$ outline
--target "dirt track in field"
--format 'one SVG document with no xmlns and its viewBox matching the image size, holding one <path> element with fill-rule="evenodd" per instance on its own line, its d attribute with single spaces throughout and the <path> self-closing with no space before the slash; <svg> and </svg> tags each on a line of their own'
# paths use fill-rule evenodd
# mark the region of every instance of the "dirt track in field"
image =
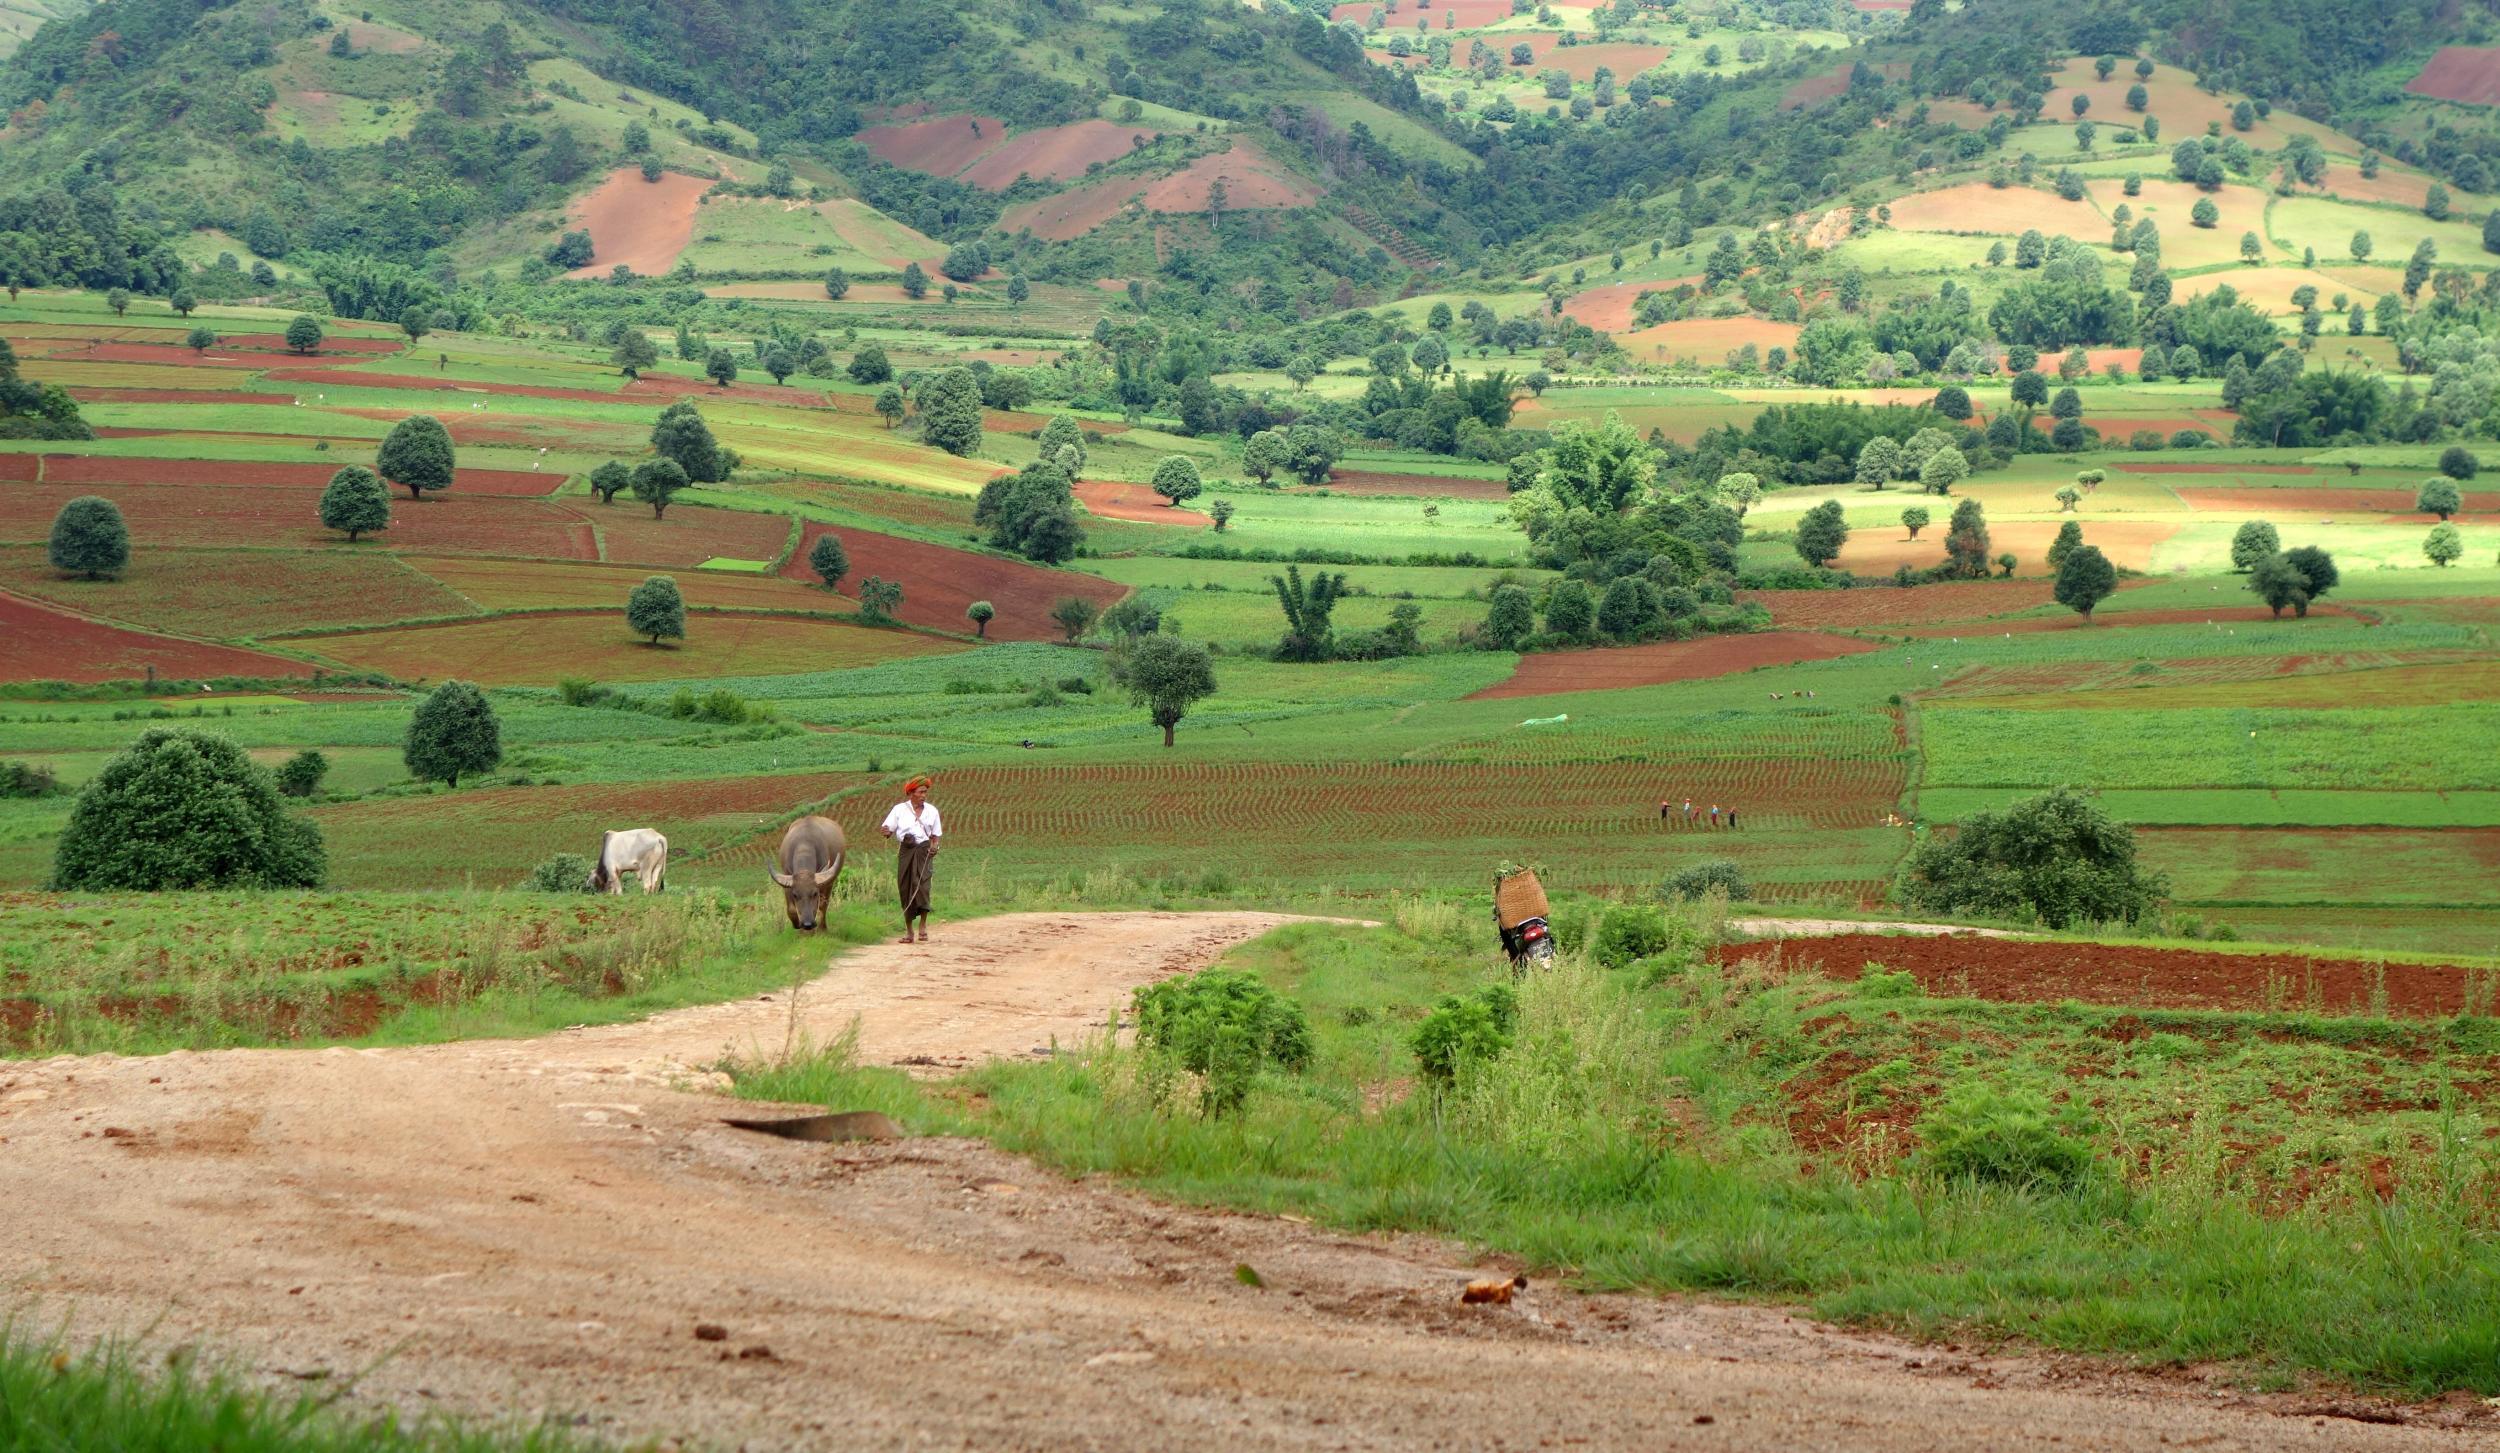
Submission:
<svg viewBox="0 0 2500 1453">
<path fill-rule="evenodd" d="M 940 1071 L 988 1055 L 1020 1056 L 1098 1024 L 1135 984 L 1200 965 L 1282 920 L 1255 914 L 1045 914 L 943 926 L 935 945 L 859 950 L 804 989 L 602 1029 L 421 1048 L 70 1058 L 0 1066 L 0 1281 L 42 1324 L 197 1340 L 283 1387 L 354 1382 L 348 1406 L 570 1417 L 597 1434 L 729 1448 L 1451 1448 L 1532 1447 L 1924 1450 L 1946 1448 L 2465 1448 L 2492 1425 L 2471 1399 L 2403 1413 L 2316 1397 L 2250 1395 L 2193 1377 L 2124 1375 L 2071 1359 L 1996 1356 L 1843 1333 L 1761 1309 L 1565 1294 L 1540 1283 L 1505 1310 L 1458 1306 L 1469 1258 L 1443 1242 L 1329 1234 L 1289 1220 L 1176 1210 L 1099 1182 L 1071 1182 L 973 1142 L 799 1145 L 727 1130 L 702 1068 L 730 1049 L 777 1053 L 794 1032 L 830 1037 L 857 1016 L 864 1059 Z"/>
</svg>

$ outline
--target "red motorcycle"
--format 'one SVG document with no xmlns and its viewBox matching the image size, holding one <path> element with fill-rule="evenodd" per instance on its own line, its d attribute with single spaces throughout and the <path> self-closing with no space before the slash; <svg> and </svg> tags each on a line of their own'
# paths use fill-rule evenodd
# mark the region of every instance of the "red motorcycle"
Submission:
<svg viewBox="0 0 2500 1453">
<path fill-rule="evenodd" d="M 1496 873 L 1494 883 L 1495 918 L 1501 945 L 1516 973 L 1551 960 L 1556 952 L 1548 919 L 1547 897 L 1533 870 L 1525 868 Z"/>
</svg>

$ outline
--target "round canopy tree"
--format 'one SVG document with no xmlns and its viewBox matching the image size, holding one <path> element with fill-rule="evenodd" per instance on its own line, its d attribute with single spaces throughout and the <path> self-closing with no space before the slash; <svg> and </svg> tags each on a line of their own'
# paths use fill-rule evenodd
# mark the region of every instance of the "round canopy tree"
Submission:
<svg viewBox="0 0 2500 1453">
<path fill-rule="evenodd" d="M 2089 621 L 2096 606 L 2116 589 L 2115 567 L 2096 546 L 2078 545 L 2066 554 L 2058 566 L 2053 587 L 2054 598 Z"/>
<path fill-rule="evenodd" d="M 392 428 L 381 446 L 375 468 L 381 477 L 409 490 L 412 500 L 420 500 L 425 493 L 445 491 L 453 482 L 455 474 L 455 450 L 446 427 L 435 416 L 411 415 Z"/>
<path fill-rule="evenodd" d="M 360 465 L 349 465 L 335 472 L 319 499 L 319 518 L 325 527 L 345 532 L 352 543 L 362 534 L 386 529 L 390 521 L 390 498 L 387 487 L 375 472 Z"/>
<path fill-rule="evenodd" d="M 157 728 L 143 733 L 84 787 L 56 847 L 52 887 L 64 891 L 147 891 L 232 888 L 300 888 L 321 886 L 327 868 L 317 826 L 286 813 L 275 781 L 228 739 L 202 732 Z"/>
<path fill-rule="evenodd" d="M 818 537 L 811 547 L 809 555 L 809 568 L 817 574 L 827 589 L 838 590 L 840 581 L 850 572 L 850 562 L 842 542 L 838 536 L 828 533 Z"/>
<path fill-rule="evenodd" d="M 110 501 L 97 496 L 81 496 L 68 501 L 56 515 L 49 537 L 49 561 L 56 570 L 94 580 L 117 575 L 126 567 L 130 552 L 128 531 L 120 510 Z"/>
<path fill-rule="evenodd" d="M 1169 506 L 1175 506 L 1202 493 L 1203 484 L 1196 464 L 1186 456 L 1172 455 L 1162 460 L 1154 471 L 1151 486 L 1155 493 L 1164 498 Z"/>
<path fill-rule="evenodd" d="M 629 625 L 636 634 L 648 638 L 648 644 L 656 646 L 663 638 L 681 640 L 685 637 L 685 607 L 679 587 L 672 576 L 655 575 L 647 578 L 631 592 L 626 609 Z"/>
<path fill-rule="evenodd" d="M 1152 721 L 1163 730 L 1165 747 L 1173 746 L 1175 726 L 1195 703 L 1217 690 L 1211 659 L 1206 647 L 1158 633 L 1138 640 L 1115 665 L 1120 682 L 1127 688 L 1134 704 L 1147 708 Z"/>
<path fill-rule="evenodd" d="M 2136 864 L 2134 833 L 2073 790 L 2061 788 L 2014 803 L 2001 811 L 1981 811 L 1961 821 L 1954 837 L 1932 836 L 1911 855 L 1901 890 L 1906 905 L 1922 911 L 2037 921 L 2055 930 L 2078 924 L 2137 922 L 2154 913 L 2167 890 L 2166 881 Z"/>
<path fill-rule="evenodd" d="M 403 760 L 412 776 L 421 781 L 442 781 L 455 788 L 461 776 L 489 771 L 501 762 L 500 725 L 492 707 L 477 686 L 453 679 L 436 688 L 416 710 L 404 741 Z"/>
<path fill-rule="evenodd" d="M 2461 492 L 2455 483 L 2445 477 L 2426 480 L 2419 489 L 2415 507 L 2417 511 L 2434 514 L 2444 523 L 2463 506 Z"/>
</svg>

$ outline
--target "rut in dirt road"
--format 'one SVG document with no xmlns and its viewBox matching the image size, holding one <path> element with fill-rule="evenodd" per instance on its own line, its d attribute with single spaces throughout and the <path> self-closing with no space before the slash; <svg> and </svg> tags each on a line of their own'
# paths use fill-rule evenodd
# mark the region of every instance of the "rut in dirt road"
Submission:
<svg viewBox="0 0 2500 1453">
<path fill-rule="evenodd" d="M 1998 1359 L 1835 1332 L 1770 1311 L 1558 1293 L 1540 1281 L 1508 1309 L 1460 1308 L 1469 1257 L 1428 1239 L 1332 1236 L 1291 1221 L 1171 1209 L 1101 1182 L 1071 1183 L 974 1142 L 804 1145 L 724 1128 L 725 1100 L 677 1087 L 728 1050 L 774 1053 L 799 1034 L 829 1040 L 857 1018 L 865 1060 L 936 1067 L 1073 1042 L 1105 1023 L 1135 985 L 1194 967 L 1288 919 L 1258 914 L 1036 914 L 942 926 L 937 943 L 861 950 L 800 991 L 531 1040 L 372 1050 L 242 1051 L 55 1060 L 0 1067 L 0 1279 L 38 1324 L 196 1341 L 286 1387 L 309 1371 L 348 1385 L 347 1405 L 524 1418 L 548 1412 L 620 1441 L 669 1438 L 719 1448 L 1473 1448 L 1581 1441 L 1590 1447 L 1914 1450 L 2011 1446 L 2458 1449 L 2466 1432 L 2281 1416 L 2284 1405 L 2046 1359 Z"/>
</svg>

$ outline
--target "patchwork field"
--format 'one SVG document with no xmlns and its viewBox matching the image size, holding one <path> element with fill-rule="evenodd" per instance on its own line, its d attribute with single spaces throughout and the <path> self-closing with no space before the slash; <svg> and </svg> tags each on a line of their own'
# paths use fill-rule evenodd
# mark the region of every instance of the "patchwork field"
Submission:
<svg viewBox="0 0 2500 1453">
<path fill-rule="evenodd" d="M 549 684 L 568 676 L 622 682 L 761 675 L 835 669 L 949 651 L 949 645 L 912 634 L 873 630 L 831 621 L 752 614 L 689 614 L 685 640 L 656 646 L 637 638 L 627 626 L 621 600 L 613 611 L 597 613 L 533 613 L 468 623 L 356 632 L 303 639 L 292 644 L 357 670 L 381 672 L 417 684 L 460 678 L 488 685 Z"/>
</svg>

